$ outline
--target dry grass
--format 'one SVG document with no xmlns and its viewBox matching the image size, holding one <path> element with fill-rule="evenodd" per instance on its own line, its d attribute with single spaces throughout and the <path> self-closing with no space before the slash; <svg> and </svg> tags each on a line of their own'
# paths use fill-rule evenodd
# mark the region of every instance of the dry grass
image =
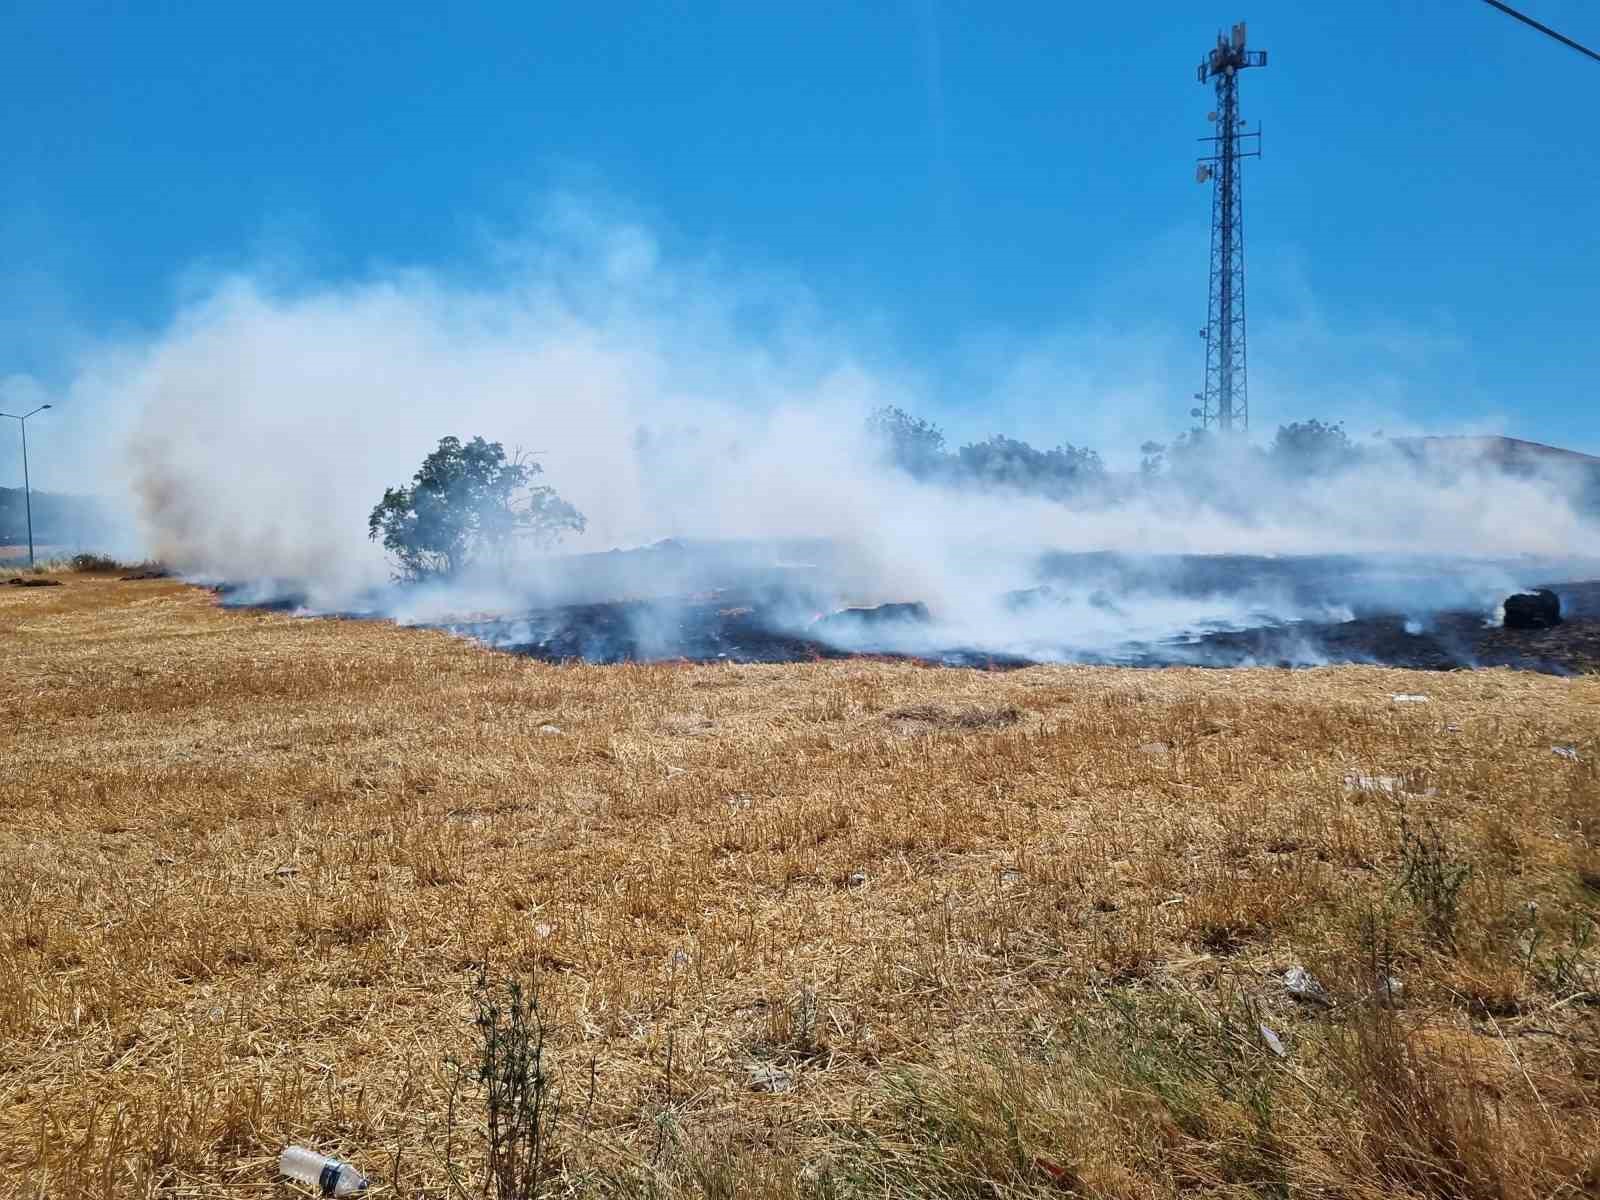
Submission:
<svg viewBox="0 0 1600 1200">
<path fill-rule="evenodd" d="M 394 1195 L 446 1195 L 447 1055 L 471 1059 L 478 974 L 537 983 L 561 1102 L 556 1191 L 617 1195 L 1275 1195 L 1575 1196 L 1600 1184 L 1600 1066 L 1594 921 L 1600 906 L 1600 679 L 1359 669 L 1215 672 L 1041 668 L 998 675 L 862 661 L 789 667 L 549 667 L 396 627 L 222 611 L 191 588 L 71 576 L 63 588 L 0 593 L 0 1187 L 27 1196 L 272 1195 L 276 1151 L 289 1140 L 349 1154 Z M 1331 1005 L 1297 1005 L 1279 979 L 1299 962 L 1326 985 Z M 453 1154 L 483 1154 L 468 1128 L 456 1130 Z M 1397 1007 L 1375 982 L 1391 974 L 1405 986 Z"/>
</svg>

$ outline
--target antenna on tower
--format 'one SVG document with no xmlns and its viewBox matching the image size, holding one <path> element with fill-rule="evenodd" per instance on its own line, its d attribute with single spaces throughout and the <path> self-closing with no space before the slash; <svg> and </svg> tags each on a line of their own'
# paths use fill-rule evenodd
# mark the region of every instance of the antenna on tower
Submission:
<svg viewBox="0 0 1600 1200">
<path fill-rule="evenodd" d="M 1199 415 L 1205 428 L 1215 427 L 1224 432 L 1247 429 L 1249 415 L 1246 370 L 1241 164 L 1245 157 L 1261 157 L 1261 130 L 1245 131 L 1238 107 L 1238 72 L 1246 68 L 1267 66 L 1267 52 L 1248 50 L 1245 22 L 1240 21 L 1225 35 L 1219 32 L 1215 46 L 1200 63 L 1197 74 L 1200 84 L 1213 83 L 1217 103 L 1206 119 L 1215 122 L 1216 134 L 1198 140 L 1210 144 L 1213 152 L 1197 160 L 1196 182 L 1213 184 L 1213 216 L 1211 238 L 1208 326 L 1202 333 L 1206 341 L 1206 377 Z"/>
</svg>

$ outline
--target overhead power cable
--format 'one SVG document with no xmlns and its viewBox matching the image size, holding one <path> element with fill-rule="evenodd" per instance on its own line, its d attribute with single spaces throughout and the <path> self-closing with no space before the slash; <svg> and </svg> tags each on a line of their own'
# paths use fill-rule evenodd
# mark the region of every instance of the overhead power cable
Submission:
<svg viewBox="0 0 1600 1200">
<path fill-rule="evenodd" d="M 1596 61 L 1600 61 L 1600 54 L 1593 50 L 1503 3 L 1499 0 L 1483 0 L 1490 6 L 1537 30 Z"/>
</svg>

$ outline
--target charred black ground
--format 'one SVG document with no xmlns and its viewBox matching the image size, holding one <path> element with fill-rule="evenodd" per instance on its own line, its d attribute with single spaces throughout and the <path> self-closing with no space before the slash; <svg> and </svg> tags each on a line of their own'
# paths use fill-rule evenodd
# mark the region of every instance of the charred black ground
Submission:
<svg viewBox="0 0 1600 1200">
<path fill-rule="evenodd" d="M 1288 667 L 1340 663 L 1361 663 L 1436 670 L 1502 666 L 1559 674 L 1600 670 L 1600 583 L 1559 584 L 1554 590 L 1575 609 L 1557 627 L 1523 631 L 1490 625 L 1482 612 L 1441 612 L 1417 629 L 1417 621 L 1398 613 L 1364 615 L 1343 621 L 1295 621 L 1240 630 L 1218 630 L 1156 643 L 1129 642 L 1115 652 L 1025 655 L 954 644 L 913 653 L 894 649 L 845 649 L 825 636 L 847 623 L 863 633 L 888 620 L 902 625 L 912 618 L 879 614 L 878 610 L 846 610 L 817 621 L 818 637 L 785 631 L 786 604 L 763 603 L 759 595 L 728 593 L 670 600 L 561 606 L 513 619 L 452 623 L 439 626 L 514 653 L 548 661 L 578 660 L 601 663 L 671 660 L 782 663 L 842 658 L 861 653 L 922 660 L 955 666 L 1006 668 L 1059 660 L 1143 667 L 1186 665 L 1221 667 L 1256 665 Z"/>
<path fill-rule="evenodd" d="M 948 614 L 908 596 L 902 602 L 850 608 L 848 573 L 824 546 L 805 545 L 810 562 L 765 548 L 673 544 L 574 558 L 539 580 L 517 612 L 457 618 L 409 618 L 410 623 L 447 630 L 505 651 L 548 661 L 606 663 L 683 660 L 781 663 L 870 655 L 996 669 L 1049 661 L 1132 666 L 1303 666 L 1357 663 L 1437 670 L 1497 666 L 1564 674 L 1600 669 L 1600 581 L 1547 582 L 1544 564 L 1385 558 L 1082 554 L 1044 554 L 1029 567 L 1030 585 L 969 600 L 963 613 Z M 305 612 L 310 606 L 293 588 L 223 588 L 226 602 Z M 347 616 L 407 616 L 403 597 L 386 592 Z M 1548 626 L 1515 629 L 1501 614 Z"/>
</svg>

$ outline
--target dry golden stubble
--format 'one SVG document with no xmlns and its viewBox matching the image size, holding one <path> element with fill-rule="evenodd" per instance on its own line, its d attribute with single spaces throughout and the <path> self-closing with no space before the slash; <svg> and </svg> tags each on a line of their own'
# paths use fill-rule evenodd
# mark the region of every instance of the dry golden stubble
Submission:
<svg viewBox="0 0 1600 1200">
<path fill-rule="evenodd" d="M 1359 668 L 1290 672 L 1044 668 L 989 674 L 871 660 L 796 666 L 551 666 L 503 656 L 437 633 L 219 609 L 208 594 L 173 583 L 69 576 L 67 586 L 0 595 L 0 1165 L 32 1195 L 200 1194 L 225 1184 L 269 1184 L 278 1147 L 293 1139 L 349 1155 L 404 1195 L 445 1187 L 447 1055 L 470 1056 L 478 975 L 535 981 L 549 1021 L 563 1187 L 796 1195 L 815 1189 L 969 1194 L 975 1180 L 1021 1195 L 1062 1186 L 1128 1196 L 1288 1184 L 1340 1194 L 1520 1194 L 1581 1185 L 1596 1138 L 1597 683 L 1502 672 L 1426 674 Z M 1330 1004 L 1294 1001 L 1281 975 L 1296 964 L 1315 974 Z M 1288 1054 L 1280 1060 L 1243 1014 L 1273 1030 Z"/>
</svg>

